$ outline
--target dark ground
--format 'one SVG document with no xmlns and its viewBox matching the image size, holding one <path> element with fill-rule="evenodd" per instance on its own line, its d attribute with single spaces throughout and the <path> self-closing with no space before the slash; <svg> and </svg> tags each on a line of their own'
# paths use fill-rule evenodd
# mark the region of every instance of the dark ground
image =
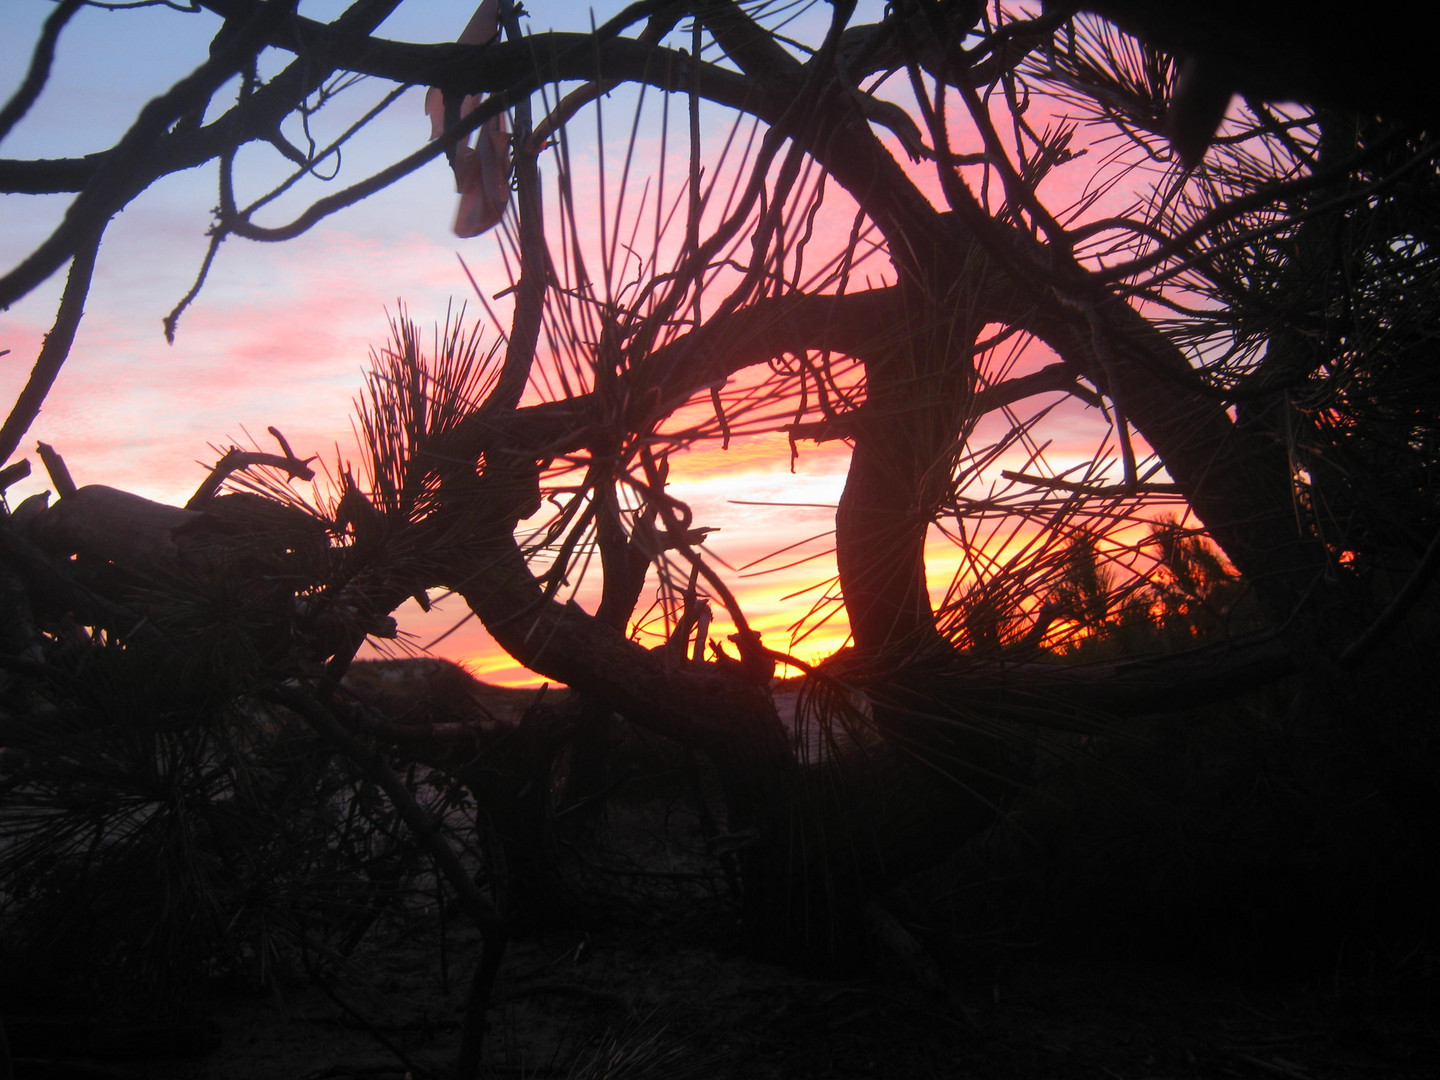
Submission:
<svg viewBox="0 0 1440 1080">
<path fill-rule="evenodd" d="M 668 924 L 538 938 L 513 947 L 498 986 L 487 1055 L 490 1076 L 796 1077 L 1115 1078 L 1291 1077 L 1296 1080 L 1361 1077 L 1432 1078 L 1440 1074 L 1440 1022 L 1433 1003 L 1358 985 L 1232 979 L 1138 962 L 1053 960 L 1016 953 L 975 960 L 972 969 L 946 972 L 943 988 L 928 990 L 881 979 L 814 980 L 737 955 L 726 945 L 734 930 L 708 912 L 698 911 Z M 293 1078 L 446 1075 L 458 1042 L 457 1018 L 477 941 L 471 931 L 451 932 L 448 993 L 438 966 L 438 941 L 432 924 L 427 935 L 399 926 L 372 943 L 325 987 L 286 985 L 262 997 L 215 996 L 198 1003 L 197 1014 L 217 1030 L 222 1044 L 205 1057 L 165 1062 L 88 1060 L 89 1072 L 32 1059 L 18 1062 L 17 1076 L 145 1076 L 158 1078 Z M 25 1055 L 23 1025 L 12 1033 L 17 1055 Z"/>
<path fill-rule="evenodd" d="M 1440 1012 L 1433 949 L 1402 956 L 1363 955 L 1340 964 L 1258 961 L 1216 924 L 1203 949 L 1171 963 L 1122 957 L 1128 914 L 1093 905 L 1069 919 L 1064 950 L 1016 937 L 952 934 L 951 945 L 920 963 L 891 962 L 865 977 L 817 980 L 739 954 L 738 917 L 701 845 L 696 817 L 675 793 L 653 783 L 611 803 L 601 847 L 616 857 L 607 867 L 591 863 L 574 885 L 597 908 L 589 930 L 554 931 L 512 942 L 496 987 L 486 1047 L 486 1075 L 507 1077 L 788 1078 L 824 1077 L 1148 1080 L 1225 1077 L 1308 1080 L 1440 1078 Z M 98 1077 L 167 1080 L 291 1080 L 449 1076 L 459 1042 L 459 1022 L 480 939 L 457 913 L 441 919 L 432 905 L 394 913 L 376 926 L 346 962 L 327 965 L 322 984 L 293 964 L 260 990 L 214 985 L 193 1001 L 189 1027 L 71 1026 L 50 1007 L 44 1020 L 17 1006 L 12 983 L 5 1016 L 19 1077 Z M 196 1053 L 166 1057 L 159 1050 L 178 1033 L 195 1035 Z"/>
<path fill-rule="evenodd" d="M 1287 977 L 1284 972 L 1204 970 L 1203 965 L 1120 960 L 1004 945 L 957 951 L 918 981 L 911 969 L 846 979 L 813 979 L 738 954 L 736 916 L 722 900 L 698 897 L 646 910 L 639 904 L 590 931 L 551 932 L 511 944 L 490 1013 L 486 1076 L 823 1078 L 828 1077 L 1151 1080 L 1163 1078 L 1432 1078 L 1440 1076 L 1440 1007 L 1420 982 L 1382 974 Z M 448 1076 L 459 1041 L 460 1018 L 479 936 L 454 915 L 442 926 L 432 913 L 394 916 L 319 985 L 292 971 L 265 990 L 240 993 L 217 986 L 194 1003 L 195 1029 L 217 1046 L 202 1055 L 159 1060 L 153 1035 L 139 1043 L 133 1025 L 62 1033 L 36 1028 L 21 1015 L 8 1017 L 19 1077 L 152 1077 L 156 1080 Z"/>
</svg>

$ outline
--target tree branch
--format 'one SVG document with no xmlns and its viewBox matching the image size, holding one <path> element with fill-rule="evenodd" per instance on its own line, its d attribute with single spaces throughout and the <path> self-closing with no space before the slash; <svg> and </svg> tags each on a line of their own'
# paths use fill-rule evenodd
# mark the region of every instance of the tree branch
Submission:
<svg viewBox="0 0 1440 1080">
<path fill-rule="evenodd" d="M 263 46 L 270 23 L 280 22 L 284 10 L 279 4 L 267 6 L 208 60 L 164 94 L 148 103 L 134 124 L 115 147 L 104 171 L 94 176 L 67 211 L 61 225 L 26 258 L 0 280 L 0 308 L 6 308 L 50 276 L 66 260 L 103 229 L 103 224 L 158 177 L 151 162 L 155 146 L 179 118 L 204 106 L 225 81 L 240 70 Z"/>
<path fill-rule="evenodd" d="M 235 472 L 255 466 L 267 466 L 284 471 L 292 477 L 307 481 L 313 479 L 315 473 L 309 466 L 310 459 L 300 460 L 291 453 L 279 455 L 255 451 L 250 453 L 233 446 L 216 464 L 206 479 L 186 503 L 186 509 L 203 510 L 206 504 L 215 496 L 226 479 Z M 278 432 L 271 428 L 271 432 L 279 438 Z"/>
<path fill-rule="evenodd" d="M 33 422 L 67 358 L 83 314 L 104 229 L 103 223 L 87 242 L 83 242 L 77 247 L 54 325 L 46 336 L 29 379 L 16 400 L 0 432 L 0 462 L 4 462 L 14 453 Z"/>
<path fill-rule="evenodd" d="M 85 0 L 64 0 L 44 22 L 41 35 L 32 54 L 31 64 L 21 85 L 0 112 L 0 142 L 4 139 L 37 99 L 49 75 L 59 35 L 64 26 L 83 4 Z"/>
<path fill-rule="evenodd" d="M 310 54 L 295 62 L 256 94 L 250 105 L 237 105 L 213 124 L 197 132 L 179 133 L 169 130 L 182 117 L 202 108 L 226 80 L 242 69 L 286 19 L 281 5 L 267 4 L 262 7 L 246 5 L 247 10 L 258 12 L 243 29 L 225 38 L 212 57 L 162 95 L 147 104 L 136 121 L 113 149 L 83 159 L 44 163 L 0 163 L 0 176 L 19 174 L 31 190 L 48 171 L 72 184 L 83 166 L 89 174 L 58 228 L 0 281 L 0 309 L 8 307 L 44 280 L 73 255 L 85 234 L 99 228 L 160 177 L 201 164 L 239 144 L 262 136 L 334 70 L 321 55 Z M 352 36 L 378 25 L 400 0 L 358 0 L 335 25 L 336 32 Z"/>
</svg>

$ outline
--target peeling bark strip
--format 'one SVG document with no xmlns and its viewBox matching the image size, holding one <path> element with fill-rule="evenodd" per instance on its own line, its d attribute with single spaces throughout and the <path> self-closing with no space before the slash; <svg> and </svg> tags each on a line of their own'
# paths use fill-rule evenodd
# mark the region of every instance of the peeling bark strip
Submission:
<svg viewBox="0 0 1440 1080">
<path fill-rule="evenodd" d="M 504 112 L 486 120 L 476 134 L 477 142 L 472 147 L 468 135 L 446 144 L 446 153 L 455 175 L 457 192 L 462 195 L 453 231 L 461 238 L 475 238 L 498 224 L 508 203 L 510 190 L 510 141 Z M 441 138 L 447 128 L 457 124 L 480 106 L 483 99 L 477 95 L 467 95 L 458 104 L 438 87 L 431 87 L 426 93 L 425 108 L 431 122 L 431 140 Z M 460 44 L 487 45 L 497 38 L 500 28 L 498 0 L 483 0 L 457 40 Z"/>
</svg>

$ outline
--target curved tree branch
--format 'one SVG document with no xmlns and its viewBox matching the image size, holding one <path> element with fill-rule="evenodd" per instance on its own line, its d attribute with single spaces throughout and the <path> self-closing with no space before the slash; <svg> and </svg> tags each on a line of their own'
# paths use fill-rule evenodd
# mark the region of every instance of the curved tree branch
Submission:
<svg viewBox="0 0 1440 1080">
<path fill-rule="evenodd" d="M 41 35 L 32 54 L 31 64 L 20 87 L 0 111 L 0 142 L 5 138 L 38 97 L 49 75 L 59 35 L 64 26 L 83 4 L 85 0 L 64 0 L 45 21 Z"/>
<path fill-rule="evenodd" d="M 29 379 L 15 402 L 0 432 L 0 463 L 8 460 L 34 421 L 60 370 L 68 355 L 83 314 L 103 233 L 103 225 L 88 241 L 79 245 L 73 260 L 55 323 L 45 339 Z"/>
</svg>

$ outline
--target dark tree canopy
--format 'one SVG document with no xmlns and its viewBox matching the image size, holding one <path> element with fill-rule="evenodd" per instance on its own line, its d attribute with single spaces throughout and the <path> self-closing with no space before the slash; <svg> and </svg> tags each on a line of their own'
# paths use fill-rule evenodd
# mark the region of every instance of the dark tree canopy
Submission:
<svg viewBox="0 0 1440 1080">
<path fill-rule="evenodd" d="M 770 954 L 826 954 L 853 898 L 875 894 L 986 826 L 1028 771 L 1033 734 L 1217 699 L 1301 672 L 1298 713 L 1369 760 L 1387 788 L 1420 807 L 1435 737 L 1415 704 L 1428 699 L 1440 522 L 1432 474 L 1440 388 L 1433 371 L 1437 159 L 1426 103 L 1397 82 L 1314 78 L 1338 47 L 1320 31 L 1301 37 L 1268 82 L 1249 75 L 1273 50 L 1270 5 L 1253 5 L 1254 33 L 1219 40 L 1205 20 L 1128 4 L 1047 5 L 1043 12 L 959 1 L 896 0 L 870 25 L 836 0 L 813 41 L 786 37 L 784 4 L 657 0 L 633 4 L 588 34 L 524 33 L 519 10 L 502 0 L 493 41 L 418 45 L 375 35 L 398 0 L 358 0 L 327 24 L 259 0 L 201 0 L 225 20 L 207 59 L 98 154 L 48 161 L 0 160 L 0 191 L 71 196 L 63 223 L 0 275 L 0 302 L 9 305 L 55 273 L 69 273 L 59 315 L 0 439 L 13 455 L 65 360 L 109 219 L 161 177 L 203 166 L 220 175 L 213 237 L 280 242 L 309 230 L 429 160 L 450 156 L 461 184 L 509 168 L 510 206 L 502 226 L 513 280 L 476 283 L 483 296 L 507 287 L 514 312 L 494 353 L 450 327 L 436 356 L 405 326 L 374 374 L 362 427 L 372 457 L 324 509 L 296 509 L 272 471 L 243 495 L 196 494 L 182 523 L 85 488 L 6 522 L 0 554 L 36 613 L 4 648 L 40 664 L 64 612 L 113 641 L 145 643 L 132 618 L 137 567 L 220 559 L 280 582 L 257 619 L 291 620 L 294 597 L 330 616 L 298 620 L 303 646 L 265 660 L 277 700 L 359 755 L 324 702 L 360 642 L 412 594 L 454 589 L 513 657 L 576 693 L 580 728 L 612 714 L 704 753 L 724 785 L 750 944 Z M 748 628 L 734 575 L 706 555 L 704 525 L 666 491 L 669 460 L 682 450 L 759 432 L 786 433 L 795 445 L 844 439 L 851 461 L 833 524 L 838 587 L 853 645 L 811 674 L 809 700 L 824 723 L 860 714 L 874 737 L 822 764 L 800 760 L 770 692 L 779 653 Z M 281 218 L 234 167 L 240 149 L 264 141 L 306 174 L 326 153 L 287 142 L 284 124 L 355 73 L 378 85 L 431 87 L 439 138 L 395 149 L 395 165 L 368 177 L 347 174 L 299 214 Z M 584 204 L 568 157 L 569 129 L 625 86 L 645 88 L 637 117 L 666 116 L 668 188 L 635 209 Z M 57 4 L 26 84 L 0 115 L 0 137 L 43 89 L 48 52 L 79 2 Z M 1101 430 L 1089 461 L 1073 468 L 1047 452 L 1060 421 L 1085 409 Z M 124 520 L 139 534 L 202 535 L 229 512 L 225 538 L 130 553 L 106 545 Z M 960 568 L 937 609 L 926 560 L 945 537 Z M 593 611 L 561 598 L 582 572 L 603 578 Z M 282 455 L 231 461 L 231 468 L 308 469 L 286 445 Z M 77 581 L 62 558 L 77 551 L 112 568 Z M 1144 623 L 1149 657 L 1104 644 Z M 292 58 L 267 80 L 254 74 L 262 48 Z M 713 606 L 735 631 L 729 642 L 707 642 Z M 660 623 L 670 644 L 649 649 L 634 631 Z M 313 701 L 284 680 L 299 673 L 323 690 Z M 808 783 L 818 768 L 835 770 L 835 786 Z M 710 126 L 735 120 L 724 148 Z"/>
</svg>

